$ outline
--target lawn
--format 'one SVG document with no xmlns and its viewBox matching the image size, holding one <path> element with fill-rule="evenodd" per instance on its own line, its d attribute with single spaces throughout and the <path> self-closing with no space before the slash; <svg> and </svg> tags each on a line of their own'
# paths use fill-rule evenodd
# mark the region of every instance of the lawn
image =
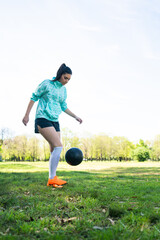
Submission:
<svg viewBox="0 0 160 240">
<path fill-rule="evenodd" d="M 0 239 L 49 239 L 70 240 L 74 239 L 109 240 L 141 240 L 160 239 L 160 162 L 145 162 L 141 163 L 135 162 L 97 162 L 84 162 L 80 165 L 76 167 L 72 167 L 61 161 L 56 175 L 68 182 L 62 189 L 49 187 L 46 186 L 48 178 L 48 162 L 26 162 L 22 163 L 16 162 L 0 162 Z"/>
</svg>

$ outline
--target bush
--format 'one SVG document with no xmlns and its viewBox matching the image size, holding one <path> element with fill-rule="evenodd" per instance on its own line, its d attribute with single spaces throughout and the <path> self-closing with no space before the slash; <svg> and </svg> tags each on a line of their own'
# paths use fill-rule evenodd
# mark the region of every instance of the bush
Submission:
<svg viewBox="0 0 160 240">
<path fill-rule="evenodd" d="M 142 162 L 143 161 L 145 161 L 150 158 L 149 151 L 146 147 L 139 147 L 135 149 L 134 152 L 134 159 L 135 159 Z"/>
</svg>

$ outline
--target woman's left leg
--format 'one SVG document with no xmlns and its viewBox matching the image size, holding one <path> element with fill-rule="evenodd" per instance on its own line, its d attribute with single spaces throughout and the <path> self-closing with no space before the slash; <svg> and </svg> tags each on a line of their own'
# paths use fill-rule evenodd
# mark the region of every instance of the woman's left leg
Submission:
<svg viewBox="0 0 160 240">
<path fill-rule="evenodd" d="M 60 132 L 56 132 L 55 128 L 54 127 L 50 127 L 42 128 L 39 126 L 38 127 L 39 131 L 43 137 L 47 140 L 50 146 L 51 156 L 50 154 L 49 165 L 49 179 L 47 185 L 54 185 L 52 184 L 62 185 L 66 183 L 66 181 L 62 180 L 57 178 L 56 174 L 56 170 L 59 162 L 61 152 L 63 147 L 62 148 L 62 144 L 60 140 Z"/>
<path fill-rule="evenodd" d="M 51 153 L 49 161 L 49 179 L 53 179 L 56 175 L 56 171 L 58 166 L 59 161 L 62 149 L 64 148 L 61 146 L 54 147 L 54 150 L 50 144 Z M 57 134 L 60 140 L 60 132 L 57 132 Z"/>
</svg>

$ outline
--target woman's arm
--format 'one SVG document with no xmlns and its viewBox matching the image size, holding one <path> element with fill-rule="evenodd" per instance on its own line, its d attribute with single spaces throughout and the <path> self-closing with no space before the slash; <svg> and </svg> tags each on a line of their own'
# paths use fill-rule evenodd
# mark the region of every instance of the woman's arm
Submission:
<svg viewBox="0 0 160 240">
<path fill-rule="evenodd" d="M 66 113 L 70 116 L 74 118 L 80 123 L 82 123 L 82 119 L 77 116 L 67 108 L 65 111 L 65 113 Z"/>
<path fill-rule="evenodd" d="M 25 115 L 22 121 L 25 126 L 26 126 L 29 121 L 29 115 L 32 108 L 35 102 L 31 100 L 30 101 L 27 108 Z"/>
</svg>

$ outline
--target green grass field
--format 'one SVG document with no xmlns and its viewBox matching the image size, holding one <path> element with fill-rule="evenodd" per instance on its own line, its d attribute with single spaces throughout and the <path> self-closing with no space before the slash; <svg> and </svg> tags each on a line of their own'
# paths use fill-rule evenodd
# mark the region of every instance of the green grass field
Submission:
<svg viewBox="0 0 160 240">
<path fill-rule="evenodd" d="M 84 162 L 80 165 L 76 167 L 72 167 L 63 162 L 60 162 L 57 175 L 69 183 L 61 189 L 56 189 L 46 186 L 48 178 L 48 162 L 26 162 L 22 163 L 6 162 L 0 162 L 0 239 L 55 239 L 66 240 L 78 239 L 115 240 L 119 239 L 124 240 L 141 240 L 160 239 L 160 162 L 145 162 L 141 163 L 135 162 L 96 162 Z"/>
</svg>

